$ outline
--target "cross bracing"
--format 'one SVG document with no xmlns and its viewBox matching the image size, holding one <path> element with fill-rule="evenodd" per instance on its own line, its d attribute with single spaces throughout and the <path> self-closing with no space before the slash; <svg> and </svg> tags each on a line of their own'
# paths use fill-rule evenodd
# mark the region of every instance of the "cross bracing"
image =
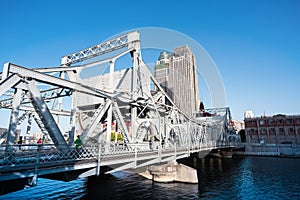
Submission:
<svg viewBox="0 0 300 200">
<path fill-rule="evenodd" d="M 177 107 L 156 80 L 144 62 L 141 55 L 139 33 L 135 31 L 113 39 L 103 42 L 98 45 L 62 57 L 62 66 L 50 68 L 41 68 L 31 69 L 11 63 L 6 63 L 3 69 L 0 86 L 0 105 L 2 109 L 10 109 L 11 111 L 5 146 L 6 155 L 14 151 L 12 146 L 17 138 L 16 131 L 19 125 L 27 122 L 31 126 L 30 120 L 34 119 L 43 134 L 50 138 L 49 143 L 54 145 L 58 151 L 73 151 L 74 136 L 80 135 L 85 147 L 98 146 L 108 155 L 113 154 L 118 146 L 124 147 L 124 151 L 132 152 L 137 151 L 150 152 L 154 150 L 159 152 L 160 157 L 166 148 L 175 153 L 174 149 L 188 149 L 189 153 L 193 148 L 195 153 L 205 146 L 209 149 L 229 144 L 234 140 L 238 141 L 238 137 L 230 126 L 231 117 L 229 108 L 218 108 L 199 111 L 194 116 L 189 117 Z M 106 73 L 85 78 L 81 76 L 84 70 L 103 65 L 104 63 L 109 67 Z M 131 58 L 131 66 L 115 71 L 117 60 L 127 55 Z M 138 167 L 137 160 L 129 162 L 119 163 L 115 170 Z M 61 128 L 60 119 L 63 116 L 67 117 L 67 134 Z M 157 156 L 144 163 L 150 164 L 167 160 Z M 185 153 L 180 155 L 173 154 L 167 159 L 175 159 L 189 155 Z M 116 51 L 115 55 L 104 59 L 100 56 Z M 67 106 L 63 107 L 64 101 L 68 101 Z M 150 85 L 155 85 L 155 90 L 151 89 Z M 202 114 L 210 113 L 209 117 Z"/>
</svg>

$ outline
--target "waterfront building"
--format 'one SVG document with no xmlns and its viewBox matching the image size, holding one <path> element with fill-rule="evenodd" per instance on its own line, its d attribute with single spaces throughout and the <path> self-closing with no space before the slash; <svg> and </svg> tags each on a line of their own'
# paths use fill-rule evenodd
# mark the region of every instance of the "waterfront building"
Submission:
<svg viewBox="0 0 300 200">
<path fill-rule="evenodd" d="M 279 144 L 300 144 L 300 115 L 287 115 L 280 114 L 271 116 L 251 117 L 246 117 L 246 114 L 244 119 L 245 123 L 245 130 L 247 142 L 252 143 L 256 143 Z"/>
<path fill-rule="evenodd" d="M 251 110 L 247 110 L 246 112 L 245 110 L 244 117 L 245 118 L 253 118 L 254 116 L 252 111 Z"/>
<path fill-rule="evenodd" d="M 184 47 L 175 48 L 173 53 L 163 52 L 161 53 L 157 62 L 155 66 L 155 70 L 154 75 L 156 79 L 160 84 L 171 99 L 184 113 L 191 117 L 193 113 L 199 109 L 200 104 L 198 90 L 198 78 L 196 68 L 196 59 L 194 55 L 188 46 L 182 46 Z"/>
</svg>

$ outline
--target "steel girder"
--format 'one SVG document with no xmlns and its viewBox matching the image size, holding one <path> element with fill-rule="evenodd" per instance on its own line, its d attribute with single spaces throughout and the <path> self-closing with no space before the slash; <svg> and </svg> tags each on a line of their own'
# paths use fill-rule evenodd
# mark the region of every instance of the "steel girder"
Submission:
<svg viewBox="0 0 300 200">
<path fill-rule="evenodd" d="M 69 144 L 71 145 L 75 130 L 75 124 L 76 114 L 83 112 L 88 112 L 91 114 L 85 116 L 89 120 L 84 125 L 82 134 L 83 138 L 96 137 L 100 138 L 106 130 L 106 141 L 109 141 L 112 117 L 114 117 L 118 123 L 125 143 L 137 142 L 140 143 L 145 142 L 148 131 L 156 134 L 160 144 L 164 141 L 169 148 L 175 145 L 186 147 L 215 140 L 217 142 L 221 142 L 226 141 L 226 128 L 228 124 L 227 118 L 231 119 L 230 112 L 228 108 L 209 109 L 206 111 L 215 113 L 226 112 L 226 117 L 217 122 L 213 120 L 209 121 L 200 121 L 196 118 L 189 118 L 175 105 L 155 79 L 141 57 L 139 36 L 139 32 L 132 32 L 94 46 L 62 57 L 62 67 L 50 68 L 29 69 L 9 63 L 5 64 L 0 85 L 0 95 L 10 89 L 20 88 L 29 92 L 30 99 L 33 97 L 33 107 L 27 109 L 33 110 L 38 113 L 45 126 L 55 123 L 51 113 L 56 114 L 62 114 L 64 112 L 71 117 L 70 137 Z M 46 97 L 41 96 L 41 93 L 33 83 L 33 81 L 44 83 L 63 90 L 66 89 L 72 93 L 72 111 L 52 111 L 47 106 L 46 102 Z M 101 64 L 102 63 L 111 63 L 111 68 L 108 78 L 104 76 L 99 76 L 102 80 L 107 79 L 106 85 L 109 85 L 109 90 L 102 89 L 95 81 L 88 85 L 87 81 L 80 78 L 81 71 L 86 68 Z M 114 72 L 114 64 L 117 59 L 129 52 L 132 57 L 132 67 L 123 71 L 118 79 L 113 79 L 116 72 Z M 100 55 L 120 49 L 126 47 L 126 50 L 113 57 L 106 59 L 87 63 L 80 66 L 71 66 L 72 64 L 93 58 Z M 52 128 L 47 129 L 54 143 L 61 144 L 66 144 L 57 124 Z M 93 98 L 97 99 L 92 103 L 83 106 L 74 100 L 76 97 Z M 67 74 L 68 80 L 61 77 L 56 77 L 47 73 L 58 72 Z M 152 82 L 158 89 L 156 94 L 152 95 L 150 91 L 150 87 L 145 87 Z M 106 121 L 109 129 L 98 129 L 98 125 Z M 80 110 L 80 107 L 91 106 L 94 107 L 89 111 Z M 130 131 L 126 121 L 131 123 Z M 25 109 L 25 107 L 19 106 L 18 109 Z M 166 100 L 171 103 L 166 105 Z M 62 97 L 60 95 L 52 98 Z M 14 130 L 12 121 L 12 126 L 11 130 Z M 17 116 L 15 111 L 13 116 Z M 48 123 L 46 119 L 51 119 Z M 11 108 L 16 107 L 17 103 Z M 45 112 L 41 112 L 44 108 Z"/>
<path fill-rule="evenodd" d="M 68 55 L 63 56 L 62 59 L 61 65 L 66 65 L 66 66 L 85 60 L 104 54 L 113 51 L 126 47 L 132 48 L 131 47 L 137 45 L 134 43 L 139 43 L 139 33 L 136 31 L 134 31 L 113 39 L 103 42 L 99 44 L 82 50 Z"/>
<path fill-rule="evenodd" d="M 82 135 L 82 139 L 86 141 L 87 141 L 90 136 L 91 138 L 91 136 L 95 129 L 97 125 L 101 119 L 107 111 L 108 109 L 111 105 L 112 101 L 109 99 L 107 99 L 104 104 L 100 104 L 98 108 L 94 113 L 91 120 L 91 123 L 86 126 L 83 131 Z"/>
<path fill-rule="evenodd" d="M 23 67 L 10 63 L 9 63 L 3 67 L 7 66 L 8 68 L 8 74 L 4 76 L 8 76 L 10 74 L 17 74 L 21 77 L 26 77 L 30 79 L 33 79 L 39 82 L 44 83 L 63 88 L 73 89 L 73 90 L 92 95 L 102 97 L 110 97 L 111 95 L 95 88 L 94 88 L 87 86 L 71 81 L 60 78 L 46 74 L 42 73 Z"/>
<path fill-rule="evenodd" d="M 14 97 L 13 102 L 11 113 L 9 126 L 8 130 L 8 134 L 6 144 L 10 146 L 14 144 L 14 142 L 16 135 L 17 124 L 18 122 L 19 108 L 21 100 L 22 90 L 17 88 L 16 90 L 15 88 L 15 93 Z M 11 149 L 10 147 L 5 150 L 10 151 L 11 151 Z"/>
<path fill-rule="evenodd" d="M 14 74 L 11 75 L 5 79 L 3 80 L 2 78 L 2 82 L 0 84 L 0 96 L 7 91 L 12 88 L 21 81 L 21 79 L 18 75 Z"/>
<path fill-rule="evenodd" d="M 59 148 L 63 145 L 67 144 L 58 126 L 48 108 L 48 107 L 41 96 L 39 91 L 36 87 L 34 81 L 29 81 L 28 85 L 27 83 L 28 90 L 27 94 L 28 96 L 31 100 L 34 108 L 36 112 L 39 116 L 45 128 L 48 132 L 54 144 Z"/>
</svg>

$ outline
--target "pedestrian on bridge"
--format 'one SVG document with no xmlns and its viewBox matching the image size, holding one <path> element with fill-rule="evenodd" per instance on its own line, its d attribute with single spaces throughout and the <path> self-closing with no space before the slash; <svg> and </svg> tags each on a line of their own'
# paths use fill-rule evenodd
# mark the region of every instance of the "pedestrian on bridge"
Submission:
<svg viewBox="0 0 300 200">
<path fill-rule="evenodd" d="M 40 137 L 37 142 L 38 145 L 38 149 L 41 150 L 44 148 L 42 146 L 43 142 L 43 141 Z"/>
<path fill-rule="evenodd" d="M 77 135 L 77 138 L 74 143 L 75 143 L 75 147 L 78 152 L 82 147 L 82 142 L 80 138 L 80 135 Z"/>
<path fill-rule="evenodd" d="M 39 138 L 37 142 L 38 145 L 42 145 L 43 142 L 41 138 Z"/>
</svg>

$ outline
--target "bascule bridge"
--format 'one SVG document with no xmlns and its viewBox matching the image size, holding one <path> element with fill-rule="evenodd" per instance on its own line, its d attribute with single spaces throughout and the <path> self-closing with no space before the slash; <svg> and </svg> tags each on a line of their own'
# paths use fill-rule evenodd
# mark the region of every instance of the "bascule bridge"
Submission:
<svg viewBox="0 0 300 200">
<path fill-rule="evenodd" d="M 106 173 L 110 173 L 121 170 L 131 170 L 143 168 L 156 164 L 170 162 L 189 156 L 194 153 L 204 156 L 212 149 L 235 147 L 239 142 L 239 137 L 234 131 L 230 123 L 231 117 L 229 108 L 219 108 L 196 111 L 192 116 L 185 113 L 174 103 L 154 77 L 142 58 L 139 31 L 133 31 L 77 52 L 63 56 L 61 60 L 61 66 L 48 68 L 29 68 L 11 63 L 4 64 L 0 86 L 0 110 L 10 109 L 9 124 L 6 134 L 1 135 L 0 164 L 0 181 L 5 182 L 23 179 L 37 180 L 37 177 L 55 177 L 63 173 L 66 180 L 93 175 L 99 175 L 104 168 Z M 26 127 L 25 134 L 29 134 L 34 121 L 47 142 L 42 145 L 30 144 L 14 144 L 18 140 L 16 134 L 18 127 Z M 83 148 L 78 151 L 74 148 L 74 138 L 79 134 L 83 142 Z M 131 62 L 128 67 L 123 67 L 120 60 L 125 57 Z M 67 132 L 62 130 L 62 121 L 67 128 Z M 93 75 L 85 76 L 86 71 Z"/>
</svg>

